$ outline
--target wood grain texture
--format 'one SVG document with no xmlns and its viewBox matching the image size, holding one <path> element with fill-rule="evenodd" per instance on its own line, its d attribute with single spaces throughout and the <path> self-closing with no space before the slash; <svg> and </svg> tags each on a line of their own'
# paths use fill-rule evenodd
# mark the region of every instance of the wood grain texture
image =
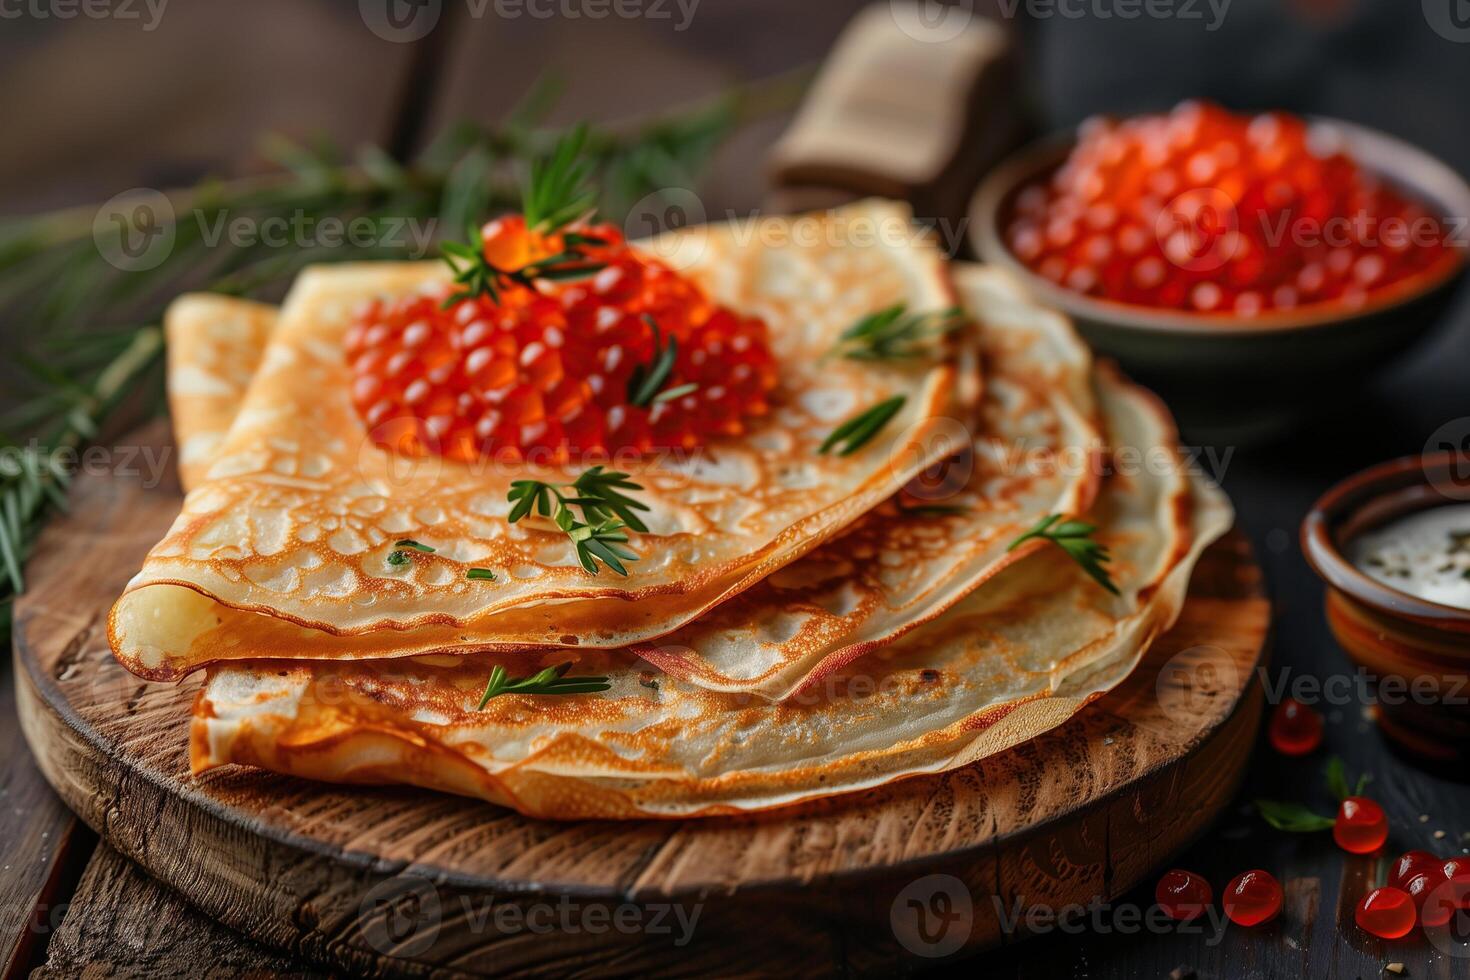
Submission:
<svg viewBox="0 0 1470 980">
<path fill-rule="evenodd" d="M 48 945 L 46 963 L 31 974 L 32 980 L 53 980 L 85 976 L 127 978 L 196 976 L 206 972 L 214 980 L 278 977 L 312 980 L 326 976 L 252 942 L 203 916 L 171 891 L 150 878 L 104 843 L 98 847 L 68 904 L 66 916 Z"/>
<path fill-rule="evenodd" d="M 0 973 L 0 979 L 25 975 L 46 939 L 65 914 L 64 899 L 96 836 L 67 809 L 42 776 L 24 744 L 16 716 L 13 686 L 10 671 L 0 671 L 0 842 Z"/>
<path fill-rule="evenodd" d="M 171 686 L 142 683 L 110 658 L 103 629 L 106 609 L 179 505 L 174 486 L 145 489 L 137 479 L 98 476 L 79 479 L 70 515 L 49 527 L 28 573 L 32 587 L 17 611 L 17 679 L 22 722 L 42 769 L 68 803 L 117 849 L 215 920 L 326 968 L 423 975 L 474 975 L 490 972 L 755 972 L 779 960 L 787 970 L 879 972 L 914 958 L 895 928 L 911 932 L 920 908 L 945 912 L 935 873 L 958 878 L 973 924 L 961 937 L 974 949 L 1018 938 L 1026 927 L 1007 922 L 1014 906 L 1057 905 L 1119 895 L 1202 831 L 1235 791 L 1262 704 L 1251 674 L 1264 646 L 1269 611 L 1247 545 L 1234 536 L 1212 548 L 1200 566 L 1184 616 L 1130 680 L 1060 729 L 967 769 L 764 816 L 713 821 L 562 823 L 530 820 L 487 804 L 408 789 L 330 787 L 233 767 L 195 779 L 187 775 L 185 725 L 198 680 Z M 156 427 L 138 441 L 161 448 L 165 433 Z"/>
</svg>

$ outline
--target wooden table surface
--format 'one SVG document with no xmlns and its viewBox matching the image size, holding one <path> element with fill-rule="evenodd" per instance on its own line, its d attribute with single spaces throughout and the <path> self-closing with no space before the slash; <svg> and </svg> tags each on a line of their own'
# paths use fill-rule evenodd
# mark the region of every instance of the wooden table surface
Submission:
<svg viewBox="0 0 1470 980">
<path fill-rule="evenodd" d="M 386 43 L 365 29 L 356 4 L 309 0 L 256 0 L 252 4 L 196 2 L 167 7 L 155 30 L 119 19 L 8 19 L 0 39 L 0 82 L 5 83 L 8 152 L 0 155 L 0 213 L 104 199 L 126 187 L 175 185 L 204 173 L 249 171 L 260 131 L 327 132 L 346 146 L 370 139 L 407 153 L 456 117 L 493 119 L 513 104 L 539 70 L 554 70 L 569 82 L 558 117 L 626 117 L 819 59 L 858 3 L 775 0 L 705 0 L 682 32 L 672 20 L 466 19 L 451 2 L 439 30 L 415 44 Z M 1380 943 L 1353 929 L 1351 908 L 1375 873 L 1374 858 L 1345 856 L 1324 835 L 1294 836 L 1270 830 L 1249 812 L 1249 799 L 1270 796 L 1329 806 L 1320 771 L 1329 753 L 1343 756 L 1352 772 L 1368 772 L 1391 821 L 1390 848 L 1470 854 L 1470 793 L 1461 774 L 1433 774 L 1393 755 L 1365 717 L 1366 706 L 1356 692 L 1328 706 L 1327 748 L 1305 760 L 1286 760 L 1260 747 L 1238 806 L 1178 861 L 1221 886 L 1251 866 L 1269 869 L 1287 885 L 1287 907 L 1281 922 L 1256 930 L 1137 930 L 1130 915 L 1152 903 L 1150 888 L 1088 916 L 1092 927 L 1025 941 L 970 963 L 933 965 L 993 977 L 1210 977 L 1378 977 L 1389 962 L 1403 962 L 1410 977 L 1470 977 L 1470 946 L 1442 952 L 1422 940 Z M 1384 27 L 1385 4 L 1237 2 L 1234 18 L 1214 34 L 1196 25 L 1109 21 L 1091 26 L 1111 47 L 1087 50 L 1082 21 L 1055 19 L 1026 25 L 1040 101 L 1058 123 L 1103 106 L 1165 105 L 1186 93 L 1332 113 L 1407 134 L 1463 169 L 1470 168 L 1470 138 L 1453 92 L 1470 88 L 1470 46 L 1435 36 L 1413 10 L 1409 26 Z M 263 949 L 205 918 L 119 857 L 59 803 L 33 767 L 17 729 L 8 666 L 0 684 L 0 977 L 211 973 L 218 976 L 320 975 L 285 952 Z M 1457 419 L 1470 428 L 1470 309 L 1463 301 L 1451 326 L 1366 390 L 1323 392 L 1336 410 L 1306 436 L 1266 449 L 1214 447 L 1245 529 L 1266 569 L 1277 606 L 1274 664 L 1263 679 L 1273 701 L 1284 682 L 1354 676 L 1321 616 L 1321 589 L 1301 558 L 1295 531 L 1309 503 L 1337 478 L 1373 461 L 1421 451 L 1432 432 Z M 754 206 L 763 192 L 759 163 L 780 119 L 754 126 L 728 143 L 710 173 L 707 200 L 714 208 Z M 1235 94 L 1243 32 L 1259 34 L 1265 23 L 1274 57 Z"/>
</svg>

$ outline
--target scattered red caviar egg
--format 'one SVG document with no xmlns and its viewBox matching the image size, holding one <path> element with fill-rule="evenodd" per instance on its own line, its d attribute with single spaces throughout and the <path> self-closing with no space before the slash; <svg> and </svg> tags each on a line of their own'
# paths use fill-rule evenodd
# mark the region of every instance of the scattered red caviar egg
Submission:
<svg viewBox="0 0 1470 980">
<path fill-rule="evenodd" d="M 1322 742 L 1323 724 L 1321 714 L 1294 699 L 1288 698 L 1281 702 L 1273 712 L 1268 729 L 1268 736 L 1273 747 L 1282 754 L 1292 756 L 1305 755 L 1317 749 Z"/>
<path fill-rule="evenodd" d="M 1373 889 L 1359 904 L 1355 912 L 1355 920 L 1360 928 L 1379 938 L 1396 939 L 1405 936 L 1414 928 L 1417 918 L 1415 907 L 1410 895 L 1400 888 L 1389 886 Z"/>
<path fill-rule="evenodd" d="M 1280 112 L 1245 117 L 1202 102 L 1185 102 L 1170 112 L 1116 120 L 1097 118 L 1079 128 L 1077 144 L 1061 167 L 1019 188 L 1000 217 L 1003 236 L 1014 255 L 1028 267 L 1074 291 L 1116 302 L 1246 319 L 1313 304 L 1364 305 L 1371 291 L 1401 287 L 1411 278 L 1445 273 L 1462 259 L 1439 217 L 1364 170 L 1324 136 L 1322 127 Z"/>
<path fill-rule="evenodd" d="M 1380 805 L 1368 798 L 1353 796 L 1344 800 L 1340 806 L 1333 828 L 1334 839 L 1340 848 L 1352 853 L 1363 854 L 1372 853 L 1381 847 L 1387 839 L 1388 829 L 1387 819 Z"/>
<path fill-rule="evenodd" d="M 1438 927 L 1447 924 L 1456 909 L 1456 888 L 1444 874 L 1442 868 L 1436 867 L 1413 876 L 1403 888 L 1414 903 L 1420 922 L 1427 927 Z"/>
<path fill-rule="evenodd" d="M 1190 871 L 1174 869 L 1165 873 L 1158 882 L 1155 895 L 1157 903 L 1170 918 L 1181 921 L 1193 920 L 1203 914 L 1212 901 L 1213 893 L 1208 881 Z"/>
<path fill-rule="evenodd" d="M 1222 896 L 1222 904 L 1227 917 L 1236 924 L 1248 927 L 1255 926 L 1271 920 L 1279 914 L 1283 901 L 1283 891 L 1277 880 L 1268 872 L 1257 869 L 1242 873 L 1231 880 Z"/>
<path fill-rule="evenodd" d="M 1424 850 L 1409 850 L 1396 859 L 1387 876 L 1387 885 L 1405 890 L 1409 881 L 1417 875 L 1433 870 L 1438 871 L 1444 863 L 1442 859 Z"/>
</svg>

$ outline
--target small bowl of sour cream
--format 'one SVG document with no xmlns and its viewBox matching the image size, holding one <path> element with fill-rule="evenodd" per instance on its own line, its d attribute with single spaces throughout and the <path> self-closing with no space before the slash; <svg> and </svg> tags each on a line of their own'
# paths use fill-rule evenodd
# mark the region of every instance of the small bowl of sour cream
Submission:
<svg viewBox="0 0 1470 980">
<path fill-rule="evenodd" d="M 1374 685 L 1378 720 L 1383 732 L 1419 755 L 1446 762 L 1470 761 L 1470 454 L 1445 452 L 1390 461 L 1360 472 L 1331 488 L 1312 508 L 1301 527 L 1302 548 L 1309 563 L 1326 584 L 1325 613 L 1333 635 Z"/>
</svg>

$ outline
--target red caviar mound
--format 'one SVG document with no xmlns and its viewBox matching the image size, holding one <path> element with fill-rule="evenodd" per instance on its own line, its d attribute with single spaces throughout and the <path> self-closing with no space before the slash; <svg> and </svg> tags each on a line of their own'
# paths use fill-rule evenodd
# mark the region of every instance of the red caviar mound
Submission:
<svg viewBox="0 0 1470 980">
<path fill-rule="evenodd" d="M 696 284 L 654 259 L 632 252 L 615 227 L 602 225 L 542 236 L 516 217 L 489 223 L 481 234 L 488 265 L 514 275 L 550 258 L 555 266 L 589 270 L 575 279 L 554 282 L 531 273 L 498 277 L 494 297 L 487 292 L 444 305 L 446 293 L 377 299 L 360 311 L 345 340 L 355 406 L 378 444 L 412 456 L 437 452 L 461 462 L 483 457 L 509 461 L 562 462 L 578 456 L 697 448 L 712 437 L 742 434 L 750 418 L 766 414 L 777 374 L 765 323 L 713 304 Z M 656 391 L 641 391 L 660 355 L 673 344 L 677 352 Z M 570 252 L 574 259 L 554 262 Z"/>
<path fill-rule="evenodd" d="M 1372 294 L 1429 270 L 1444 270 L 1460 261 L 1440 218 L 1363 170 L 1342 151 L 1330 128 L 1284 114 L 1236 115 L 1209 104 L 1187 101 L 1167 114 L 1084 122 L 1076 146 L 1061 167 L 1016 192 L 1002 218 L 1003 237 L 1012 253 L 1035 272 L 1071 290 L 1120 303 L 1251 318 L 1269 311 L 1326 303 L 1352 308 L 1364 305 Z"/>
</svg>

